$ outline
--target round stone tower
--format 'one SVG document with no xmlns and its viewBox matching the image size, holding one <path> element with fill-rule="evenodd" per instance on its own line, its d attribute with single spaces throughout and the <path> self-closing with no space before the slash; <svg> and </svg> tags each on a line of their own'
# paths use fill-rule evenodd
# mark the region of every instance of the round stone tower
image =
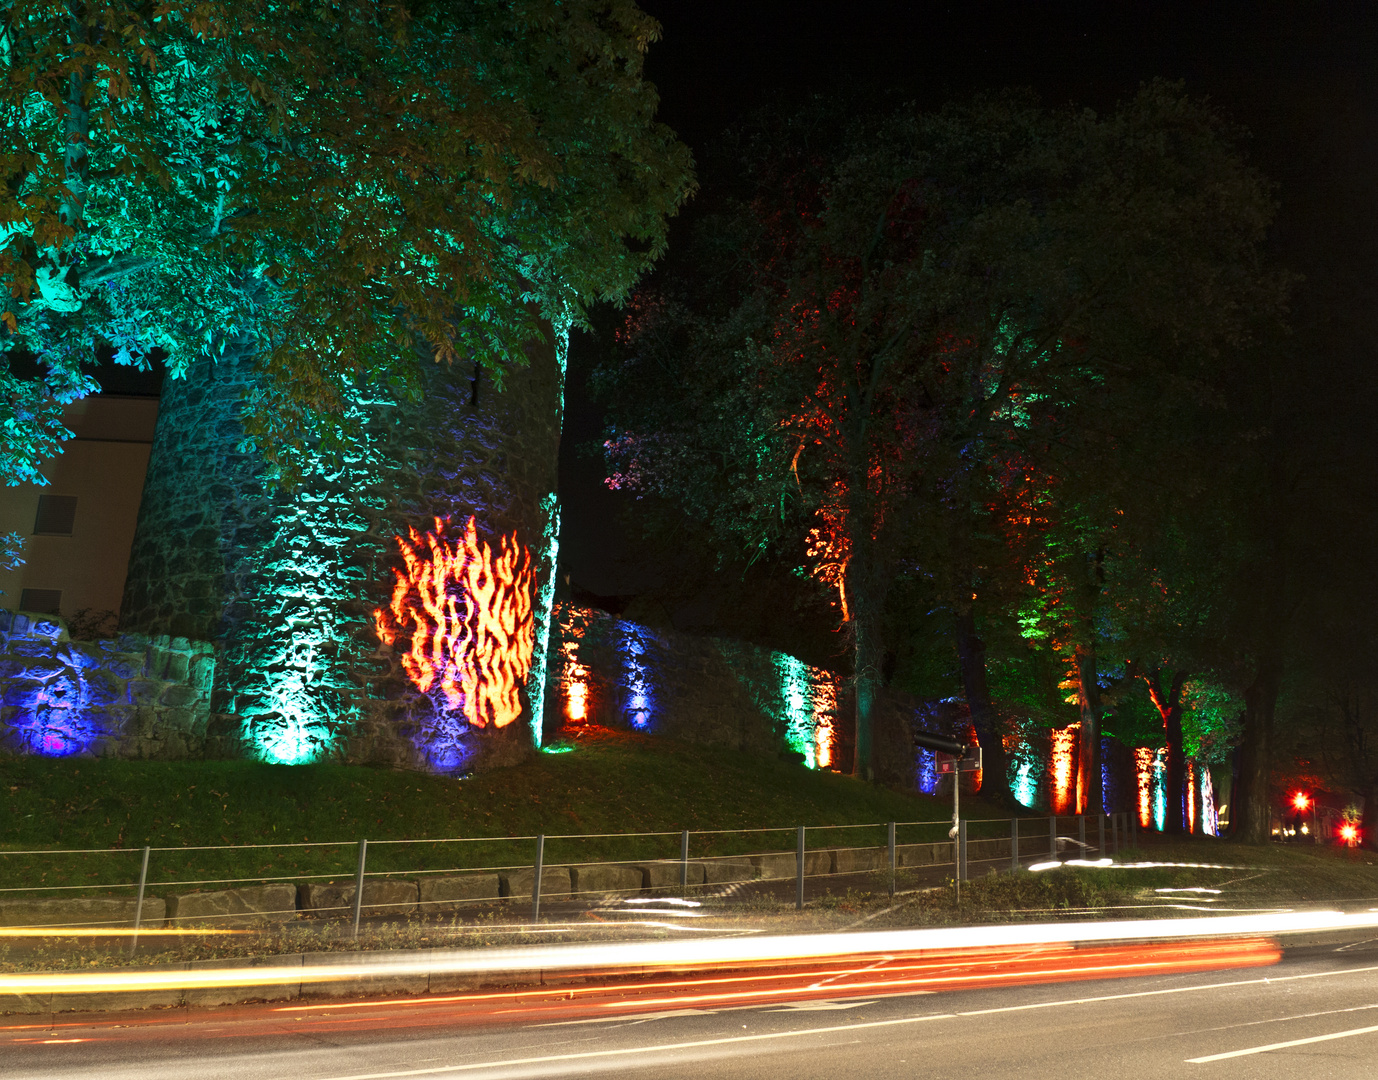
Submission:
<svg viewBox="0 0 1378 1080">
<path fill-rule="evenodd" d="M 312 454 L 297 486 L 273 486 L 260 456 L 247 445 L 240 415 L 253 378 L 253 356 L 245 349 L 198 362 L 184 379 L 166 379 L 122 607 L 122 629 L 212 641 L 218 654 L 212 707 L 219 729 L 243 755 L 283 763 L 328 760 L 390 764 L 449 773 L 518 761 L 538 745 L 540 716 L 558 526 L 555 492 L 563 394 L 563 338 L 531 345 L 526 366 L 509 366 L 499 390 L 488 373 L 425 362 L 425 391 L 419 403 L 375 395 L 354 402 L 363 435 L 338 457 Z"/>
</svg>

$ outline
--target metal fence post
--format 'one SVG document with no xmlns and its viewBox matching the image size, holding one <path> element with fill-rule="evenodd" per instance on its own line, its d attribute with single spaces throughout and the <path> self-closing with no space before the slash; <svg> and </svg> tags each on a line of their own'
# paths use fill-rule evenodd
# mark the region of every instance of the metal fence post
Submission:
<svg viewBox="0 0 1378 1080">
<path fill-rule="evenodd" d="M 1097 851 L 1099 857 L 1104 857 L 1106 853 L 1105 837 L 1106 833 L 1105 825 L 1107 815 L 1103 814 L 1098 817 L 1098 842 Z"/>
<path fill-rule="evenodd" d="M 797 835 L 796 872 L 796 910 L 802 910 L 804 894 L 805 858 L 805 826 L 799 825 Z"/>
<path fill-rule="evenodd" d="M 136 902 L 129 954 L 133 956 L 136 949 L 140 928 L 150 854 L 150 846 L 145 846 L 142 851 L 141 865 L 138 883 Z"/>
<path fill-rule="evenodd" d="M 896 840 L 896 823 L 892 821 L 887 824 L 887 838 L 889 881 L 889 896 L 894 897 L 896 890 L 896 875 L 897 863 Z"/>
<path fill-rule="evenodd" d="M 1049 859 L 1055 859 L 1057 852 L 1057 815 L 1053 813 L 1050 817 L 1049 835 L 1050 833 L 1050 842 Z"/>
<path fill-rule="evenodd" d="M 680 880 L 681 890 L 687 890 L 688 878 L 688 865 L 690 834 L 688 830 L 683 830 L 681 836 L 680 875 Z"/>
<path fill-rule="evenodd" d="M 968 860 L 967 841 L 968 821 L 964 819 L 959 822 L 958 833 L 958 873 L 960 880 L 968 881 Z"/>
<path fill-rule="evenodd" d="M 533 877 L 532 896 L 532 923 L 539 923 L 540 898 L 543 864 L 544 834 L 540 834 L 537 838 Z"/>
<path fill-rule="evenodd" d="M 352 940 L 357 940 L 359 933 L 365 873 L 367 845 L 367 839 L 361 839 L 359 843 L 354 896 L 353 903 L 353 919 Z"/>
<path fill-rule="evenodd" d="M 1011 819 L 1011 870 L 1015 871 L 1020 868 L 1019 845 L 1019 819 L 1016 817 Z"/>
</svg>

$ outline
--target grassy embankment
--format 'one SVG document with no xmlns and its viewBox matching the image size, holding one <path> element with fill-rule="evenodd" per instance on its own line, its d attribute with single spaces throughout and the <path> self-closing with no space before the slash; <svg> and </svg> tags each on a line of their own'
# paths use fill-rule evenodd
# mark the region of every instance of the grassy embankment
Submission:
<svg viewBox="0 0 1378 1080">
<path fill-rule="evenodd" d="M 781 829 L 767 834 L 725 833 L 693 836 L 693 856 L 795 848 L 794 827 L 925 821 L 933 824 L 899 829 L 900 843 L 944 840 L 949 801 L 905 794 L 770 758 L 750 757 L 728 749 L 670 743 L 641 736 L 590 733 L 571 753 L 541 754 L 527 764 L 458 781 L 392 770 L 327 765 L 287 767 L 248 762 L 128 762 L 116 760 L 0 758 L 0 885 L 54 887 L 128 881 L 137 874 L 136 851 L 143 846 L 190 849 L 202 845 L 321 844 L 236 851 L 156 852 L 149 870 L 152 881 L 352 873 L 358 838 L 368 837 L 370 870 L 391 871 L 530 864 L 534 846 L 529 840 L 390 844 L 381 841 L 667 832 L 675 835 L 621 841 L 612 837 L 546 840 L 548 863 L 679 857 L 679 831 Z M 884 843 L 884 829 L 819 830 L 809 832 L 809 846 L 856 846 Z M 99 849 L 98 853 L 55 857 L 4 855 L 6 849 Z M 996 817 L 979 799 L 963 800 L 964 817 Z"/>
</svg>

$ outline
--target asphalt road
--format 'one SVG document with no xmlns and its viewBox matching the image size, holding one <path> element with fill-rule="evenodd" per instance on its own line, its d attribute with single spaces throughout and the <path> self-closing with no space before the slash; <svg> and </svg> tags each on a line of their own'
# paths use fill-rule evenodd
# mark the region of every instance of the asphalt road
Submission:
<svg viewBox="0 0 1378 1080">
<path fill-rule="evenodd" d="M 1331 939 L 1291 945 L 1276 965 L 1129 977 L 1106 977 L 1128 962 L 1141 971 L 1143 953 L 1170 962 L 1164 946 L 1119 953 L 1104 950 L 1080 956 L 1092 982 L 1056 953 L 1024 958 L 945 959 L 942 978 L 933 977 L 932 961 L 841 964 L 809 975 L 809 994 L 796 993 L 801 973 L 757 972 L 718 979 L 527 990 L 419 1001 L 321 1002 L 33 1020 L 0 1017 L 0 1077 L 96 1080 L 230 1080 L 401 1080 L 405 1078 L 499 1078 L 615 1075 L 686 1080 L 858 1080 L 887 1077 L 1011 1077 L 1051 1080 L 1201 1076 L 1217 1080 L 1249 1077 L 1370 1079 L 1378 1075 L 1378 941 Z M 981 971 L 1063 979 L 1038 985 L 989 985 Z M 939 989 L 913 992 L 915 970 Z"/>
</svg>

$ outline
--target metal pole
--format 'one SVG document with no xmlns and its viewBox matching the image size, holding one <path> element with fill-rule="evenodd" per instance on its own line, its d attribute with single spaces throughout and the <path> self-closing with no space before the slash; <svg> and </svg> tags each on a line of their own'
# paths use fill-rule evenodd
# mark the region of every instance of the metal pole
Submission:
<svg viewBox="0 0 1378 1080">
<path fill-rule="evenodd" d="M 954 877 L 955 899 L 956 904 L 960 907 L 960 892 L 961 876 L 958 865 L 960 853 L 958 849 L 960 828 L 960 774 L 957 763 L 954 763 L 953 779 L 954 797 L 953 829 L 949 832 L 954 844 Z"/>
<path fill-rule="evenodd" d="M 681 835 L 680 878 L 681 890 L 687 890 L 688 864 L 690 837 L 689 830 L 684 830 Z"/>
<path fill-rule="evenodd" d="M 1050 844 L 1049 859 L 1056 859 L 1057 847 L 1057 814 L 1050 815 Z"/>
<path fill-rule="evenodd" d="M 540 834 L 537 838 L 532 891 L 532 923 L 539 923 L 540 898 L 543 864 L 544 835 Z"/>
<path fill-rule="evenodd" d="M 1019 818 L 1011 818 L 1011 870 L 1015 871 L 1020 868 L 1019 847 Z"/>
<path fill-rule="evenodd" d="M 889 895 L 893 897 L 896 890 L 896 823 L 892 821 L 887 826 L 888 864 L 889 870 Z"/>
<path fill-rule="evenodd" d="M 967 821 L 960 821 L 958 829 L 958 876 L 961 881 L 969 880 L 968 876 Z"/>
<path fill-rule="evenodd" d="M 805 847 L 805 825 L 798 826 L 797 839 L 796 870 L 796 910 L 802 910 L 804 895 Z"/>
<path fill-rule="evenodd" d="M 1104 857 L 1106 853 L 1105 840 L 1106 829 L 1105 828 L 1107 815 L 1102 814 L 1098 820 L 1098 844 L 1097 849 L 1099 857 Z"/>
<path fill-rule="evenodd" d="M 1118 855 L 1119 849 L 1119 820 L 1118 815 L 1114 815 L 1111 820 L 1112 832 L 1112 845 L 1114 849 L 1114 853 Z"/>
<path fill-rule="evenodd" d="M 1086 847 L 1086 836 L 1085 815 L 1078 815 L 1078 839 L 1080 846 L 1080 852 L 1084 854 Z"/>
<path fill-rule="evenodd" d="M 136 902 L 129 954 L 132 958 L 135 953 L 140 928 L 150 854 L 150 846 L 145 846 L 142 851 L 141 865 L 138 883 Z"/>
<path fill-rule="evenodd" d="M 352 940 L 357 940 L 359 932 L 365 873 L 367 845 L 367 839 L 362 839 L 359 843 L 354 896 L 353 903 L 353 921 Z"/>
</svg>

